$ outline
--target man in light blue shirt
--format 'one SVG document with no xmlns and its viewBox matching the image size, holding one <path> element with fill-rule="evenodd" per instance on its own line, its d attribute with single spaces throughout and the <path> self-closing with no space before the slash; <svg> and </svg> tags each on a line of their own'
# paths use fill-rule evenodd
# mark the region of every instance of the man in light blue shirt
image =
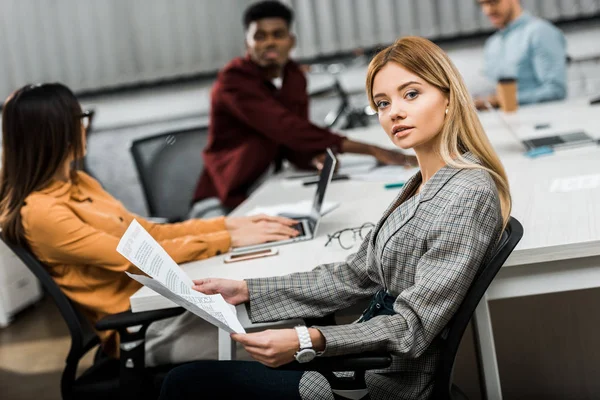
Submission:
<svg viewBox="0 0 600 400">
<path fill-rule="evenodd" d="M 518 104 L 525 104 L 564 99 L 566 95 L 566 41 L 561 31 L 549 22 L 534 16 L 523 10 L 519 0 L 477 0 L 484 13 L 499 30 L 486 41 L 484 52 L 484 65 L 486 77 L 495 83 L 501 78 L 516 78 L 518 90 Z M 478 108 L 483 109 L 487 99 L 493 106 L 498 107 L 498 99 L 493 95 L 486 98 L 476 98 L 475 103 Z"/>
</svg>

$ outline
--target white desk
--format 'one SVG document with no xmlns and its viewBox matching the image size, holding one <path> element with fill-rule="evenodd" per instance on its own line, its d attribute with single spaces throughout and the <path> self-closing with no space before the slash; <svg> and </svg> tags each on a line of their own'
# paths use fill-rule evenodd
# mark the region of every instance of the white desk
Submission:
<svg viewBox="0 0 600 400">
<path fill-rule="evenodd" d="M 494 114 L 483 114 L 481 119 L 507 170 L 513 197 L 513 214 L 524 226 L 524 237 L 490 286 L 484 298 L 476 310 L 475 326 L 479 335 L 483 371 L 488 399 L 501 399 L 502 397 L 488 301 L 516 297 L 600 287 L 600 184 L 569 191 L 552 191 L 556 186 L 556 180 L 600 174 L 600 148 L 594 146 L 559 151 L 552 155 L 531 159 L 523 157 L 511 136 L 502 127 L 502 123 Z M 566 132 L 584 129 L 591 137 L 600 138 L 600 108 L 588 106 L 585 100 L 570 102 L 550 103 L 523 108 L 516 114 L 507 118 L 510 125 L 524 138 L 546 135 L 547 131 L 556 129 Z M 552 129 L 535 132 L 533 125 L 550 122 Z"/>
<path fill-rule="evenodd" d="M 583 289 L 600 286 L 600 189 L 598 185 L 567 192 L 551 191 L 555 180 L 600 173 L 600 148 L 595 146 L 559 151 L 552 155 L 531 159 L 524 157 L 521 148 L 496 114 L 481 114 L 482 122 L 508 172 L 513 198 L 513 215 L 523 224 L 525 235 L 494 281 L 476 311 L 475 326 L 479 335 L 483 371 L 488 399 L 502 399 L 488 300 Z M 325 217 L 316 240 L 280 247 L 280 256 L 229 265 L 222 264 L 222 256 L 185 265 L 184 269 L 192 278 L 222 277 L 239 279 L 277 275 L 309 270 L 320 263 L 341 260 L 348 252 L 336 247 L 323 247 L 327 233 L 346 227 L 358 226 L 367 221 L 376 222 L 397 191 L 383 189 L 382 184 L 351 181 L 333 182 L 326 199 L 343 202 L 341 207 Z M 584 100 L 566 103 L 551 103 L 523 108 L 506 119 L 522 138 L 546 135 L 549 130 L 561 129 L 568 131 L 583 129 L 593 137 L 600 138 L 600 106 L 590 107 Z M 260 188 L 234 214 L 241 215 L 258 204 L 270 204 L 310 198 L 315 186 L 303 187 L 295 186 L 276 178 Z M 131 297 L 132 307 L 138 311 L 174 306 L 165 299 L 144 288 Z M 389 141 L 379 126 L 374 126 L 367 129 L 346 132 L 353 138 L 389 146 Z M 533 125 L 551 123 L 551 129 L 535 131 Z M 247 316 L 239 315 L 244 324 L 248 324 Z M 222 355 L 227 355 L 228 350 L 224 346 Z"/>
</svg>

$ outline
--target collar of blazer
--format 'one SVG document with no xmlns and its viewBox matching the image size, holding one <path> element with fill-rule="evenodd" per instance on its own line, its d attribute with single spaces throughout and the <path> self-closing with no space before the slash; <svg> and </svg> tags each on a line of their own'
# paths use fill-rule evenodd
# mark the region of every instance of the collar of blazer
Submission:
<svg viewBox="0 0 600 400">
<path fill-rule="evenodd" d="M 460 171 L 460 168 L 454 168 L 446 165 L 436 172 L 424 185 L 420 194 L 419 203 L 432 199 L 450 179 Z M 419 171 L 409 179 L 396 199 L 388 208 L 380 222 L 373 231 L 375 237 L 383 221 L 397 208 L 409 198 L 421 182 L 421 173 Z M 479 164 L 480 162 L 477 157 L 470 152 L 466 152 L 461 157 L 469 163 Z"/>
<path fill-rule="evenodd" d="M 423 187 L 419 199 L 419 203 L 432 199 L 450 179 L 460 171 L 460 168 L 454 168 L 446 165 L 436 172 Z M 388 208 L 378 223 L 372 231 L 370 240 L 373 245 L 380 229 L 386 219 L 402 204 L 403 204 L 421 182 L 421 173 L 418 172 L 409 179 L 397 198 Z M 476 156 L 469 152 L 462 154 L 462 158 L 469 163 L 478 164 L 481 163 Z M 412 215 L 406 215 L 403 219 L 404 222 L 408 221 Z M 413 213 L 416 211 L 416 207 L 411 212 Z M 396 230 L 402 228 L 399 225 Z M 372 248 L 369 245 L 369 250 Z M 368 252 L 368 257 L 371 255 Z"/>
<path fill-rule="evenodd" d="M 448 181 L 462 169 L 458 168 L 454 168 L 447 165 L 436 172 L 424 186 L 423 186 L 420 197 L 420 202 L 427 201 L 433 198 Z M 421 173 L 417 172 L 407 183 L 405 192 L 408 194 L 411 193 L 410 186 L 421 183 Z M 477 157 L 470 152 L 466 152 L 461 157 L 470 164 L 481 164 Z"/>
</svg>

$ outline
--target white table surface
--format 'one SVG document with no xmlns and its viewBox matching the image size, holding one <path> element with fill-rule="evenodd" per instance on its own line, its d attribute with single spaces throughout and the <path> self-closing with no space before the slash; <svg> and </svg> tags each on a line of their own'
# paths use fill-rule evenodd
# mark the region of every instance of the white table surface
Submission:
<svg viewBox="0 0 600 400">
<path fill-rule="evenodd" d="M 532 159 L 524 156 L 519 143 L 508 132 L 497 114 L 483 113 L 480 120 L 504 164 L 509 178 L 513 200 L 512 215 L 522 223 L 525 231 L 524 237 L 507 261 L 504 268 L 548 261 L 600 255 L 600 188 L 562 193 L 549 191 L 555 179 L 600 173 L 600 147 L 592 146 L 557 151 L 553 154 Z M 333 181 L 325 200 L 340 202 L 340 207 L 324 217 L 316 239 L 291 245 L 278 246 L 280 254 L 276 256 L 225 265 L 221 256 L 181 265 L 191 278 L 219 277 L 242 279 L 279 275 L 311 269 L 321 263 L 341 260 L 350 252 L 335 246 L 324 247 L 327 234 L 346 227 L 358 226 L 367 221 L 375 223 L 400 189 L 386 191 L 381 183 L 354 181 Z M 552 131 L 583 129 L 593 137 L 600 138 L 600 107 L 587 105 L 585 101 L 551 103 L 521 108 L 518 113 L 505 117 L 515 131 L 524 138 L 543 136 Z M 302 187 L 299 180 L 291 181 L 275 177 L 266 183 L 232 214 L 241 216 L 258 205 L 270 205 L 312 198 L 316 186 Z M 145 287 L 131 297 L 132 308 L 136 311 L 168 307 L 175 305 Z M 370 127 L 346 132 L 349 137 L 384 146 L 391 147 L 389 140 L 378 124 Z M 539 124 L 551 124 L 549 129 L 535 131 L 532 127 Z"/>
</svg>

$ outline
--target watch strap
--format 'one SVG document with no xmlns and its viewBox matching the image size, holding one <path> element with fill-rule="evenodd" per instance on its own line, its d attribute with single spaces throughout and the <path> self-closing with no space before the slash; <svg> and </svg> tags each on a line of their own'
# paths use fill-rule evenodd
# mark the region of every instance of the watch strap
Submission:
<svg viewBox="0 0 600 400">
<path fill-rule="evenodd" d="M 314 347 L 313 346 L 308 329 L 306 326 L 296 326 L 295 329 L 298 336 L 300 346 L 300 350 L 308 348 L 312 349 Z"/>
</svg>

